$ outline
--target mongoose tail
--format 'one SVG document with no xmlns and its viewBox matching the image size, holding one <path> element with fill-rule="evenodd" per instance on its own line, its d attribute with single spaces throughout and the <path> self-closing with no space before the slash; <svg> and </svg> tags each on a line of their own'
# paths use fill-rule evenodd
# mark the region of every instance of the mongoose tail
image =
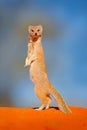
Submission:
<svg viewBox="0 0 87 130">
<path fill-rule="evenodd" d="M 60 110 L 65 113 L 71 113 L 71 111 L 68 106 L 59 92 L 51 85 L 50 92 L 50 93 L 56 101 Z"/>
</svg>

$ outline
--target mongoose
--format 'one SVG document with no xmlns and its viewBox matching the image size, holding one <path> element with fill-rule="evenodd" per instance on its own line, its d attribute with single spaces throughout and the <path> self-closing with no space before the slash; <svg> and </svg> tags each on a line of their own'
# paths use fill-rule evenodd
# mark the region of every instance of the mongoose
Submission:
<svg viewBox="0 0 87 130">
<path fill-rule="evenodd" d="M 42 38 L 42 33 L 43 29 L 41 25 L 35 26 L 30 25 L 28 28 L 29 35 L 28 52 L 27 59 L 26 57 L 25 63 L 25 67 L 29 66 L 30 68 L 30 77 L 32 81 L 34 84 L 34 90 L 37 96 L 40 100 L 42 103 L 42 105 L 36 110 L 43 110 L 44 108 L 47 109 L 49 108 L 51 103 L 51 99 L 50 95 L 52 95 L 56 101 L 60 110 L 65 113 L 70 113 L 71 111 L 64 100 L 60 93 L 53 87 L 48 78 L 47 71 L 46 72 L 46 67 L 44 58 L 44 54 L 42 44 L 41 42 Z"/>
</svg>

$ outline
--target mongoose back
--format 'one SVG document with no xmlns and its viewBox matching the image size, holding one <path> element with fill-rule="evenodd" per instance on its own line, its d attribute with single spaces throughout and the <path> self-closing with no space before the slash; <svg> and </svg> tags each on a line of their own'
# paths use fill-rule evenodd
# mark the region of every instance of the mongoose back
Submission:
<svg viewBox="0 0 87 130">
<path fill-rule="evenodd" d="M 35 26 L 30 25 L 28 28 L 29 35 L 28 52 L 27 59 L 26 57 L 25 63 L 25 67 L 29 66 L 30 68 L 30 77 L 32 81 L 34 84 L 34 90 L 37 96 L 40 100 L 42 103 L 42 105 L 36 110 L 43 110 L 44 108 L 47 109 L 49 108 L 51 103 L 51 99 L 50 95 L 52 95 L 56 101 L 59 108 L 62 112 L 66 113 L 70 113 L 71 111 L 64 100 L 60 93 L 53 87 L 48 78 L 48 77 L 45 64 L 44 55 L 42 44 L 41 42 L 42 38 L 42 33 L 43 29 L 41 25 Z"/>
</svg>

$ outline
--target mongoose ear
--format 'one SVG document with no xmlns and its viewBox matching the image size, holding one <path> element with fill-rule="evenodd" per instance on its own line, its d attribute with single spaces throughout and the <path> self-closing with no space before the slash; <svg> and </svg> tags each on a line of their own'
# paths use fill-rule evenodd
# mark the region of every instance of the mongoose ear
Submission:
<svg viewBox="0 0 87 130">
<path fill-rule="evenodd" d="M 28 31 L 30 34 L 31 28 L 34 26 L 30 25 L 28 27 Z"/>
<path fill-rule="evenodd" d="M 39 25 L 39 27 L 42 33 L 43 29 L 42 25 Z"/>
</svg>

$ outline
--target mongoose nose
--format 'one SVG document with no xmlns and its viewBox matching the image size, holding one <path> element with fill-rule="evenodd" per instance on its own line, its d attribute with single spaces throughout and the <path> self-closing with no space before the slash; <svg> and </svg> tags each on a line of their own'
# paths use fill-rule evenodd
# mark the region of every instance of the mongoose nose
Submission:
<svg viewBox="0 0 87 130">
<path fill-rule="evenodd" d="M 37 35 L 37 33 L 34 34 Z"/>
</svg>

